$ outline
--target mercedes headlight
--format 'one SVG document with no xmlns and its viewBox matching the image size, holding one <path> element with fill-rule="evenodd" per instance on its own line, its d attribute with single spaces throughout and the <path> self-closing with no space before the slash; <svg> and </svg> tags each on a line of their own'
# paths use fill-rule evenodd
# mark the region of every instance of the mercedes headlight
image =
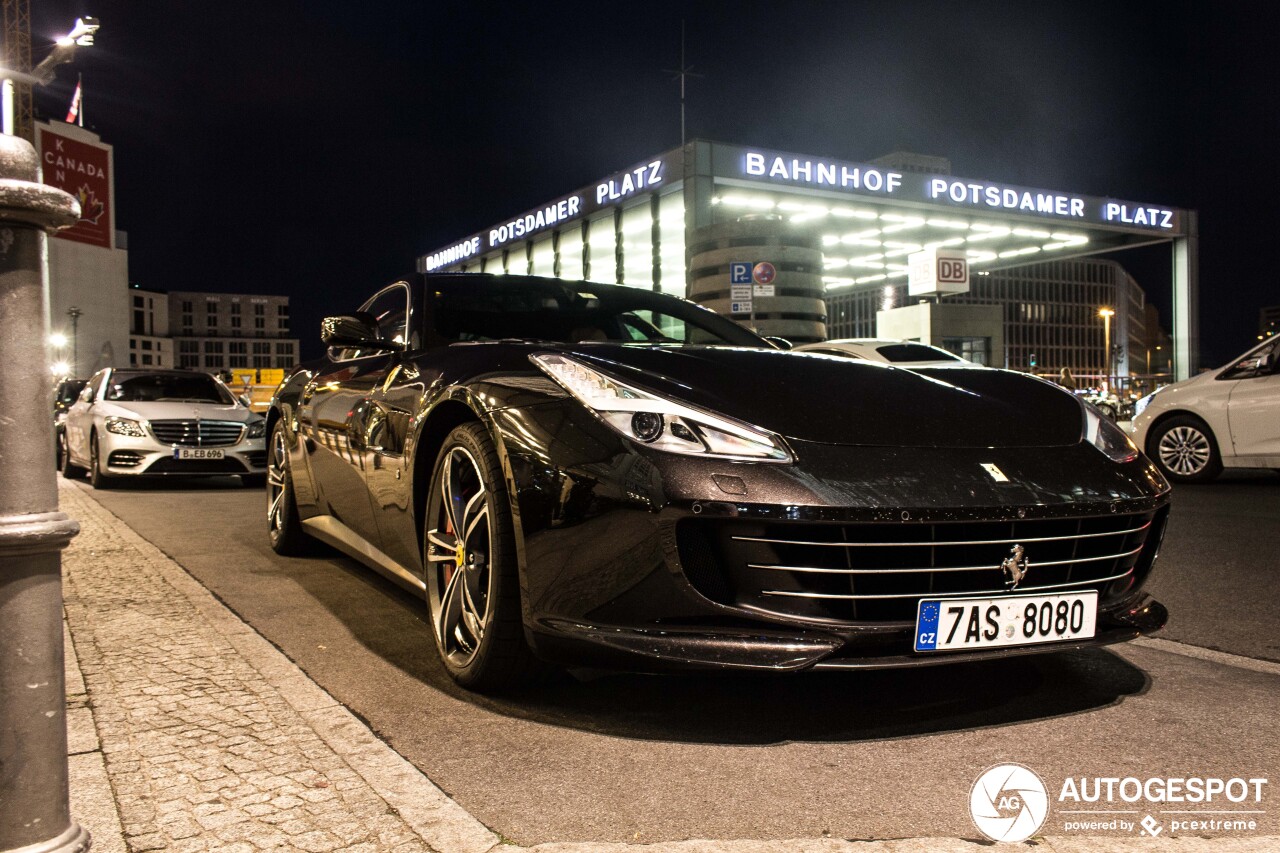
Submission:
<svg viewBox="0 0 1280 853">
<path fill-rule="evenodd" d="M 249 423 L 247 434 L 247 438 L 261 438 L 265 436 L 266 428 L 266 423 L 265 419 L 260 419 Z"/>
<path fill-rule="evenodd" d="M 1082 438 L 1108 457 L 1119 463 L 1131 462 L 1138 457 L 1139 451 L 1127 434 L 1117 425 L 1091 405 L 1084 403 L 1084 429 Z"/>
<path fill-rule="evenodd" d="M 555 354 L 534 354 L 529 358 L 574 397 L 619 433 L 632 440 L 663 451 L 691 455 L 711 455 L 726 458 L 760 461 L 791 462 L 792 457 L 781 438 L 738 421 L 700 410 L 633 387 L 571 358 Z"/>
<path fill-rule="evenodd" d="M 109 432 L 120 435 L 140 438 L 145 437 L 146 433 L 139 422 L 135 420 L 118 417 L 109 417 L 105 419 L 105 429 Z"/>
</svg>

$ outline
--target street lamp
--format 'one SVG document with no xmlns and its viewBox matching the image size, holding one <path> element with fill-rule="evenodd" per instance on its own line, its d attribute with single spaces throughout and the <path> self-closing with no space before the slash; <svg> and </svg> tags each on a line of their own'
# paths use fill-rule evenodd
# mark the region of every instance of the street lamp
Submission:
<svg viewBox="0 0 1280 853">
<path fill-rule="evenodd" d="M 3 79 L 2 112 L 3 134 L 12 136 L 15 132 L 15 82 L 32 86 L 36 85 L 43 86 L 49 84 L 54 79 L 56 67 L 71 61 L 78 46 L 91 46 L 94 42 L 94 35 L 100 27 L 98 19 L 90 17 L 77 18 L 75 25 L 70 32 L 56 40 L 55 45 L 50 54 L 28 73 L 20 69 L 0 69 L 0 75 Z M 30 115 L 24 120 L 29 123 Z"/>
<path fill-rule="evenodd" d="M 1106 393 L 1110 392 L 1111 382 L 1111 339 L 1110 328 L 1111 318 L 1116 314 L 1113 308 L 1103 307 L 1099 309 L 1098 315 L 1104 319 L 1104 385 L 1102 390 Z"/>
<path fill-rule="evenodd" d="M 70 365 L 66 359 L 65 350 L 69 342 L 67 336 L 59 331 L 49 335 L 48 344 L 53 350 L 53 356 L 55 360 L 51 366 L 52 373 L 59 378 L 70 374 Z"/>
<path fill-rule="evenodd" d="M 72 372 L 78 375 L 78 318 L 84 313 L 76 306 L 72 306 L 66 310 L 67 316 L 71 319 L 72 327 L 72 348 L 73 350 L 71 363 L 72 367 Z"/>
</svg>

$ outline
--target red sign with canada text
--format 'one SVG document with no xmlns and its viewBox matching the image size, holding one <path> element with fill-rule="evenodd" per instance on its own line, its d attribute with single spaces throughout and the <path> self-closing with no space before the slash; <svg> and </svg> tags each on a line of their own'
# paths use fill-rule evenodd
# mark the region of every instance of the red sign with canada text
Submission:
<svg viewBox="0 0 1280 853">
<path fill-rule="evenodd" d="M 81 218 L 74 226 L 56 233 L 57 237 L 109 248 L 113 246 L 113 226 L 111 220 L 111 162 L 110 149 L 76 140 L 39 126 L 39 148 L 44 183 L 62 190 L 76 197 L 81 207 Z"/>
</svg>

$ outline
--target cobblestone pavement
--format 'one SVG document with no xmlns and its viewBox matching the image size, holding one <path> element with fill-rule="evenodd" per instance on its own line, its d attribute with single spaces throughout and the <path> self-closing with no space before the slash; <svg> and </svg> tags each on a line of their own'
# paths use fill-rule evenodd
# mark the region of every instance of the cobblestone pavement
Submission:
<svg viewBox="0 0 1280 853">
<path fill-rule="evenodd" d="M 220 851 L 247 853 L 259 850 L 472 853 L 522 853 L 463 810 L 171 560 L 96 502 L 86 488 L 59 480 L 62 509 L 80 522 L 82 531 L 63 556 L 65 609 L 68 632 L 68 723 L 73 815 L 94 833 L 94 853 Z M 694 840 L 647 845 L 556 843 L 531 848 L 539 853 L 861 853 L 932 851 L 966 853 L 992 847 L 990 842 L 947 838 L 865 841 L 819 838 L 781 841 Z M 1128 839 L 1075 837 L 1034 839 L 1036 851 L 1247 851 L 1280 849 L 1280 838 Z"/>
<path fill-rule="evenodd" d="M 366 731 L 361 725 L 216 601 L 173 562 L 118 521 L 80 489 L 64 484 L 61 491 L 63 510 L 81 522 L 82 532 L 64 554 L 66 616 L 87 695 L 72 695 L 72 710 L 89 705 L 128 851 L 274 850 L 395 852 L 490 849 L 498 840 Z M 390 780 L 401 801 L 376 792 L 368 776 L 382 784 Z"/>
</svg>

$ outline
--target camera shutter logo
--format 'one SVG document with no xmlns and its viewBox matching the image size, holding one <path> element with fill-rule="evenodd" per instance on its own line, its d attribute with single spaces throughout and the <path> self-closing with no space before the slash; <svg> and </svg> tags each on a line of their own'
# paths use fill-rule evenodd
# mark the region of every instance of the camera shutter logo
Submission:
<svg viewBox="0 0 1280 853">
<path fill-rule="evenodd" d="M 1048 796 L 1043 782 L 1035 772 L 1024 766 L 1016 764 L 1003 764 L 989 768 L 974 782 L 970 798 L 970 812 L 975 825 L 982 833 L 993 841 L 1018 843 L 1026 840 L 1036 833 L 1043 824 L 1048 812 Z"/>
</svg>

